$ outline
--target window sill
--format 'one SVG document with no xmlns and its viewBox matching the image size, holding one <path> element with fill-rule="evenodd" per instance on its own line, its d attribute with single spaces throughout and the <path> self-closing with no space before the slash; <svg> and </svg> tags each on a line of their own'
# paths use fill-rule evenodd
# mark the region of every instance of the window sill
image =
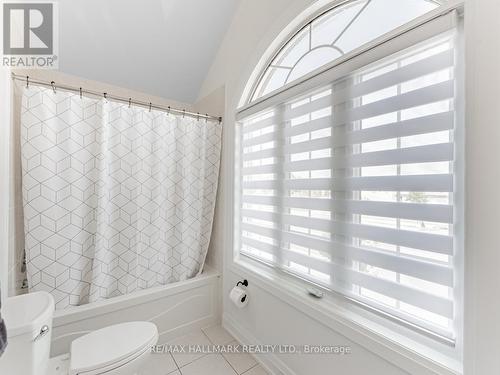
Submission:
<svg viewBox="0 0 500 375">
<path fill-rule="evenodd" d="M 385 359 L 400 368 L 412 374 L 428 375 L 426 374 L 453 375 L 462 374 L 462 364 L 457 358 L 457 350 L 422 336 L 415 332 L 355 306 L 348 301 L 328 295 L 320 300 L 308 295 L 305 289 L 306 284 L 297 279 L 245 258 L 241 258 L 230 263 L 229 270 L 239 275 L 248 275 L 253 285 L 263 289 L 298 310 Z"/>
</svg>

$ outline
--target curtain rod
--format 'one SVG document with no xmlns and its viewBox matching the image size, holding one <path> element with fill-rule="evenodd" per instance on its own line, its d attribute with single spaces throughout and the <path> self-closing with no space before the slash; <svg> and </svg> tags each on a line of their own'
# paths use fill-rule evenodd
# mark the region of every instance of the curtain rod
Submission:
<svg viewBox="0 0 500 375">
<path fill-rule="evenodd" d="M 61 89 L 65 91 L 69 91 L 79 93 L 81 97 L 84 94 L 96 96 L 111 100 L 125 103 L 130 105 L 133 104 L 151 109 L 154 109 L 180 115 L 193 117 L 198 119 L 213 120 L 218 121 L 220 124 L 222 121 L 222 117 L 214 116 L 206 114 L 205 115 L 189 111 L 182 109 L 167 107 L 156 105 L 150 102 L 149 103 L 135 100 L 131 98 L 125 98 L 108 94 L 109 93 L 102 93 L 73 86 L 63 85 L 58 85 L 53 81 L 50 82 L 41 80 L 32 79 L 28 76 L 24 76 L 12 73 L 12 79 L 25 82 L 27 87 L 32 84 L 49 87 L 56 91 L 57 89 Z"/>
</svg>

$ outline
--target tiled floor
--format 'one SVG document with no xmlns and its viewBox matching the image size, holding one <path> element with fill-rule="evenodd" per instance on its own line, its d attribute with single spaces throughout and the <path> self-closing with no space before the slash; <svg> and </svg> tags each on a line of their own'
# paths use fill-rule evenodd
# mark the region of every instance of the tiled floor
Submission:
<svg viewBox="0 0 500 375">
<path fill-rule="evenodd" d="M 197 353 L 157 353 L 150 356 L 152 357 L 141 372 L 146 375 L 244 375 L 266 375 L 268 374 L 256 361 L 250 354 L 244 353 L 211 354 Z M 236 345 L 237 343 L 233 337 L 221 326 L 214 326 L 197 331 L 169 342 L 166 344 L 173 345 L 201 345 L 205 346 L 218 345 Z"/>
</svg>

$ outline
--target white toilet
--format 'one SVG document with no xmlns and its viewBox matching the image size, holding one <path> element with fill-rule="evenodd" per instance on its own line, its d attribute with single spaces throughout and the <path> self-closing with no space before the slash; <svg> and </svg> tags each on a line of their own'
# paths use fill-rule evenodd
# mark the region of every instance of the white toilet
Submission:
<svg viewBox="0 0 500 375">
<path fill-rule="evenodd" d="M 72 342 L 67 366 L 63 369 L 55 370 L 49 367 L 49 361 L 54 300 L 50 294 L 43 292 L 36 292 L 9 298 L 2 303 L 2 316 L 6 323 L 8 335 L 8 348 L 0 359 L 0 374 L 4 375 L 95 375 L 99 374 L 112 375 L 133 375 L 140 374 L 140 368 L 150 355 L 150 348 L 158 341 L 158 332 L 156 326 L 149 322 L 130 322 L 113 325 L 92 332 L 80 337 Z"/>
</svg>

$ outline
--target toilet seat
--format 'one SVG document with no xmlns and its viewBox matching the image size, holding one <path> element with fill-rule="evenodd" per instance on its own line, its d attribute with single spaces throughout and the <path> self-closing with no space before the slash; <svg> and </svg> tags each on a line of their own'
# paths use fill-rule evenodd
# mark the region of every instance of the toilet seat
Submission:
<svg viewBox="0 0 500 375">
<path fill-rule="evenodd" d="M 128 322 L 107 327 L 97 330 L 81 337 L 73 341 L 71 345 L 70 358 L 69 375 L 87 375 L 102 374 L 124 365 L 138 357 L 149 350 L 152 345 L 156 344 L 158 337 L 157 327 L 153 323 L 147 322 Z"/>
</svg>

